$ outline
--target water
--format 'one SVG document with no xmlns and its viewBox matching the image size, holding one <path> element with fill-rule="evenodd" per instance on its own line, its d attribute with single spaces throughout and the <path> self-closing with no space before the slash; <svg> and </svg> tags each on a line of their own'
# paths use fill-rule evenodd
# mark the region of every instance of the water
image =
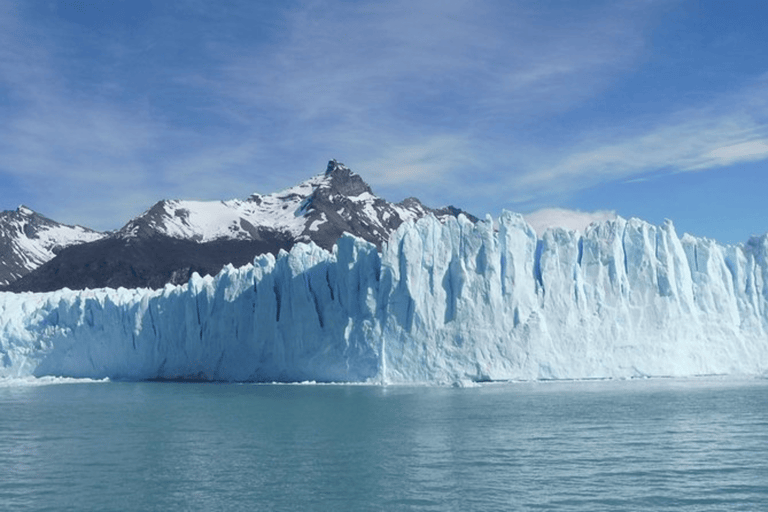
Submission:
<svg viewBox="0 0 768 512">
<path fill-rule="evenodd" d="M 18 511 L 313 510 L 354 511 L 377 510 L 457 511 L 524 510 L 592 511 L 651 510 L 699 511 L 768 510 L 768 382 L 711 380 L 572 383 L 498 384 L 466 389 L 413 387 L 318 386 L 148 383 L 94 383 L 0 388 L 0 509 Z"/>
</svg>

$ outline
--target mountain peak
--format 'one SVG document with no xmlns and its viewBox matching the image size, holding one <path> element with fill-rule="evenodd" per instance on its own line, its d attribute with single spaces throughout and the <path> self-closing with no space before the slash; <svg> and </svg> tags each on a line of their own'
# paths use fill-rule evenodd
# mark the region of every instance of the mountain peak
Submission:
<svg viewBox="0 0 768 512">
<path fill-rule="evenodd" d="M 329 161 L 325 174 L 326 177 L 330 179 L 329 187 L 327 193 L 331 195 L 338 194 L 349 197 L 354 197 L 364 193 L 373 194 L 369 185 L 357 174 L 351 171 L 348 167 L 334 159 Z"/>
<path fill-rule="evenodd" d="M 325 173 L 327 176 L 335 173 L 339 171 L 346 171 L 347 174 L 351 173 L 350 169 L 343 164 L 344 163 L 339 162 L 335 159 L 331 159 L 328 163 Z"/>
<path fill-rule="evenodd" d="M 36 213 L 35 212 L 26 206 L 22 204 L 17 207 L 16 211 L 20 214 L 30 216 L 28 215 L 33 215 Z"/>
</svg>

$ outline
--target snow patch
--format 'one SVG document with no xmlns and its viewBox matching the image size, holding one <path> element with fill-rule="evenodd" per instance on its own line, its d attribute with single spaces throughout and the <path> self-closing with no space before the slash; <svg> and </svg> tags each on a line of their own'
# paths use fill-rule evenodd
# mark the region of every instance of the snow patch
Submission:
<svg viewBox="0 0 768 512">
<path fill-rule="evenodd" d="M 321 217 L 312 222 L 309 227 L 309 231 L 319 231 L 319 227 L 326 222 L 327 222 L 327 219 L 325 213 L 321 213 Z"/>
</svg>

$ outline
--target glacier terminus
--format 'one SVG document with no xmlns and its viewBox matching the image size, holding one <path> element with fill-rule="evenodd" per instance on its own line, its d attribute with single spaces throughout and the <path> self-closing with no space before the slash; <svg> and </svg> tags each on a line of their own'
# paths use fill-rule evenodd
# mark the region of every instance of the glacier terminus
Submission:
<svg viewBox="0 0 768 512">
<path fill-rule="evenodd" d="M 431 215 L 403 223 L 379 252 L 373 243 L 345 234 L 329 252 L 312 243 L 299 243 L 288 252 L 258 256 L 253 263 L 236 269 L 229 264 L 216 277 L 194 275 L 188 283 L 158 289 L 109 289 L 0 294 L 0 377 L 51 376 L 127 379 L 169 379 L 270 382 L 316 381 L 386 383 L 615 378 L 725 374 L 764 375 L 768 369 L 768 234 L 736 246 L 721 246 L 713 240 L 677 235 L 671 221 L 657 227 L 641 220 L 620 218 L 590 225 L 583 233 L 554 228 L 538 236 L 519 214 L 505 212 L 495 221 L 489 216 L 475 224 L 462 215 L 441 220 Z"/>
</svg>

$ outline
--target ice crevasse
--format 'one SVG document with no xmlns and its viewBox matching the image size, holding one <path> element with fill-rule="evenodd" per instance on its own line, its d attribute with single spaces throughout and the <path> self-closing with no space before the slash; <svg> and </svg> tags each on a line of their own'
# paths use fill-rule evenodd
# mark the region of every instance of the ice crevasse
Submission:
<svg viewBox="0 0 768 512">
<path fill-rule="evenodd" d="M 62 290 L 49 293 L 0 293 L 0 377 L 55 376 L 124 379 L 191 379 L 237 381 L 455 382 L 460 381 L 608 378 L 726 374 L 763 375 L 768 371 L 768 236 L 756 237 L 739 246 L 722 246 L 711 240 L 677 235 L 671 221 L 657 227 L 637 219 L 621 219 L 591 225 L 582 233 L 551 228 L 538 237 L 520 215 L 504 212 L 495 226 L 490 216 L 475 224 L 460 216 L 442 223 L 431 216 L 402 225 L 380 254 L 372 244 L 348 235 L 341 238 L 331 254 L 314 245 L 298 244 L 291 252 L 257 257 L 252 265 L 224 268 L 216 277 L 194 275 L 188 284 L 156 290 L 136 289 Z"/>
</svg>

